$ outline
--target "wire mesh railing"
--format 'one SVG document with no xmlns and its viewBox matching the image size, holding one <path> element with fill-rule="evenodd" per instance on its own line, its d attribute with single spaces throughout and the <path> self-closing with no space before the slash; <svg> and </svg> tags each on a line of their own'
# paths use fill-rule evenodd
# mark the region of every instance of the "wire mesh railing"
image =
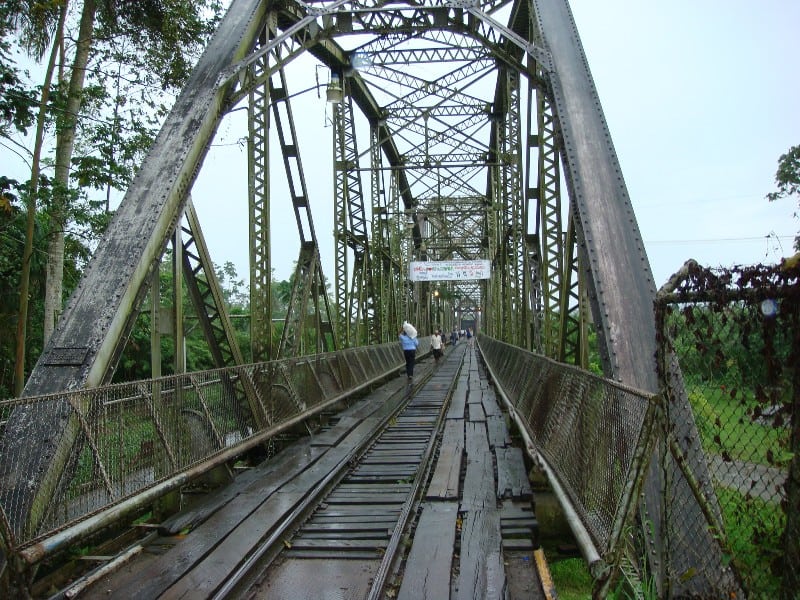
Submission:
<svg viewBox="0 0 800 600">
<path fill-rule="evenodd" d="M 614 579 L 625 547 L 624 532 L 636 512 L 636 500 L 655 438 L 655 427 L 659 405 L 657 396 L 633 389 L 570 366 L 481 335 L 479 345 L 495 381 L 507 399 L 540 458 L 544 460 L 566 496 L 571 508 L 587 532 L 597 556 L 596 564 L 590 565 L 600 588 Z"/>
<path fill-rule="evenodd" d="M 660 373 L 666 396 L 667 423 L 673 407 L 688 403 L 694 417 L 698 439 L 678 440 L 669 428 L 666 433 L 671 453 L 678 458 L 667 478 L 686 477 L 697 482 L 691 487 L 704 509 L 702 522 L 684 524 L 683 531 L 700 528 L 713 530 L 745 594 L 750 598 L 792 597 L 800 587 L 800 558 L 798 520 L 800 516 L 800 475 L 797 452 L 800 436 L 800 372 L 800 269 L 785 266 L 706 270 L 690 260 L 657 295 L 656 318 L 659 335 Z M 705 458 L 704 473 L 693 473 L 684 457 L 700 445 Z M 682 498 L 666 497 L 665 502 L 674 519 L 688 518 L 679 508 Z M 702 570 L 708 557 L 696 556 L 694 568 Z M 686 568 L 671 564 L 668 569 L 679 578 Z M 711 489 L 703 485 L 709 478 Z"/>
<path fill-rule="evenodd" d="M 282 430 L 394 372 L 405 363 L 397 342 L 256 364 L 165 377 L 158 379 L 0 402 L 1 436 L 7 441 L 42 414 L 59 416 L 42 420 L 48 427 L 38 426 L 39 439 L 51 441 L 55 451 L 50 461 L 54 475 L 25 473 L 23 468 L 42 447 L 35 439 L 19 439 L 3 445 L 3 475 L 0 479 L 0 524 L 5 552 L 18 553 L 28 562 L 35 562 L 63 544 L 40 543 L 68 529 L 81 530 L 89 520 L 98 528 L 105 523 L 96 515 L 126 506 L 141 498 L 152 502 L 153 494 L 162 494 L 185 483 L 188 476 L 199 474 L 264 441 Z M 427 340 L 420 340 L 420 352 L 427 352 Z"/>
</svg>

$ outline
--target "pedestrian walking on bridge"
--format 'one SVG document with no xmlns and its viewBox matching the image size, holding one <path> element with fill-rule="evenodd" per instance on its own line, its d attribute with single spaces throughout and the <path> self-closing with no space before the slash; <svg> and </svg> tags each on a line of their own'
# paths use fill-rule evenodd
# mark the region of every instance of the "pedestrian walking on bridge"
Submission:
<svg viewBox="0 0 800 600">
<path fill-rule="evenodd" d="M 442 336 L 440 330 L 436 330 L 431 337 L 431 347 L 434 359 L 437 365 L 443 353 L 442 348 Z"/>
<path fill-rule="evenodd" d="M 399 332 L 399 340 L 404 353 L 406 364 L 406 373 L 409 380 L 413 378 L 415 362 L 415 357 L 419 342 L 416 336 L 412 337 L 407 333 L 405 328 L 401 328 Z"/>
</svg>

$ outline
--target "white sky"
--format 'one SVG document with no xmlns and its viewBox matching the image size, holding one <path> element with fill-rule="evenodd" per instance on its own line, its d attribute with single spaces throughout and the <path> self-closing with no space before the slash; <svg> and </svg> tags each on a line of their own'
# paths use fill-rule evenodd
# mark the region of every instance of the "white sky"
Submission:
<svg viewBox="0 0 800 600">
<path fill-rule="evenodd" d="M 707 266 L 774 262 L 793 253 L 792 241 L 800 225 L 793 216 L 799 200 L 791 198 L 769 204 L 763 197 L 775 189 L 774 178 L 779 156 L 800 142 L 800 3 L 795 0 L 766 0 L 758 3 L 745 0 L 674 0 L 667 2 L 620 0 L 572 0 L 571 6 L 618 155 L 658 287 L 690 257 Z M 779 239 L 765 239 L 775 233 Z"/>
<path fill-rule="evenodd" d="M 775 189 L 774 178 L 778 157 L 800 141 L 800 80 L 797 67 L 800 54 L 800 3 L 796 0 L 674 0 L 665 3 L 646 0 L 572 0 L 571 5 L 628 188 L 658 287 L 690 257 L 707 266 L 777 262 L 781 256 L 792 254 L 792 240 L 800 225 L 795 217 L 797 198 L 768 203 L 763 196 Z M 242 278 L 248 279 L 246 167 L 245 149 L 237 144 L 245 111 L 237 111 L 224 120 L 192 194 L 214 263 L 233 262 Z M 331 129 L 325 126 L 325 100 L 312 91 L 292 101 L 297 129 L 311 131 L 310 138 L 301 136 L 301 154 L 309 190 L 311 209 L 321 247 L 324 274 L 333 280 L 332 212 Z M 288 279 L 298 254 L 297 229 L 285 191 L 275 188 L 272 222 L 273 265 L 277 279 Z M 289 80 L 289 93 L 296 93 L 308 83 Z M 273 145 L 273 164 L 281 166 L 280 150 Z M 15 159 L 2 151 L 2 161 Z M 328 72 L 319 70 L 323 83 Z"/>
</svg>

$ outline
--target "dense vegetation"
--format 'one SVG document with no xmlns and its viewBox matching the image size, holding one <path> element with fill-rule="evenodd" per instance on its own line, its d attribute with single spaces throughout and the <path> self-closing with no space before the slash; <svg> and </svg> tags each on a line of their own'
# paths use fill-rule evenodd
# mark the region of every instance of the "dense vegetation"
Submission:
<svg viewBox="0 0 800 600">
<path fill-rule="evenodd" d="M 20 373 L 27 375 L 40 354 L 64 303 L 75 287 L 113 214 L 114 207 L 128 186 L 205 43 L 220 19 L 224 2 L 217 0 L 141 0 L 121 3 L 113 0 L 53 1 L 11 0 L 0 4 L 0 153 L 10 159 L 0 161 L 0 398 L 11 397 L 21 389 Z M 134 379 L 149 376 L 149 311 L 142 310 L 114 378 Z M 214 266 L 243 348 L 248 348 L 248 291 L 231 264 Z M 188 368 L 210 368 L 212 360 L 198 328 L 192 326 L 192 313 L 186 299 Z M 273 291 L 275 313 L 285 312 L 291 282 L 276 282 Z M 171 372 L 173 342 L 169 336 L 162 337 L 163 373 Z M 162 266 L 162 289 L 171 286 L 171 270 Z"/>
</svg>

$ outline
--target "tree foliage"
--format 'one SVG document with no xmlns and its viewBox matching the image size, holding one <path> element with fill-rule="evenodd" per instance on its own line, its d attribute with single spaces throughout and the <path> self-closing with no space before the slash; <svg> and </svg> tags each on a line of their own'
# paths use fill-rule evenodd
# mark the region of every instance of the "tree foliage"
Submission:
<svg viewBox="0 0 800 600">
<path fill-rule="evenodd" d="M 13 380 L 15 352 L 15 335 L 18 318 L 18 285 L 21 267 L 20 257 L 24 243 L 25 229 L 25 215 L 20 206 L 20 196 L 25 188 L 19 182 L 0 175 L 0 397 L 7 398 L 13 394 Z M 42 254 L 34 252 L 31 268 L 31 295 L 40 294 L 44 283 L 44 263 Z M 41 343 L 33 335 L 28 348 L 29 355 L 36 355 L 41 349 Z M 35 228 L 37 242 L 41 243 L 42 224 L 39 222 Z M 33 319 L 41 306 L 41 302 L 34 304 L 31 314 Z"/>
<path fill-rule="evenodd" d="M 39 320 L 23 319 L 35 338 L 43 326 L 46 337 L 59 310 L 108 223 L 113 199 L 119 198 L 130 183 L 166 115 L 174 94 L 183 86 L 197 57 L 220 19 L 223 4 L 218 0 L 139 0 L 130 3 L 113 0 L 86 0 L 68 3 L 64 0 L 8 0 L 0 5 L 0 140 L 33 166 L 32 175 L 31 193 L 3 194 L 0 209 L 32 207 L 22 239 L 31 239 L 30 224 L 36 221 L 35 255 L 43 251 L 37 244 L 44 240 L 49 254 L 46 285 L 17 296 L 20 303 L 38 303 L 45 294 L 45 310 L 38 310 Z M 27 73 L 19 69 L 12 58 L 14 48 L 22 51 L 39 64 L 46 53 L 58 53 L 59 73 L 55 82 L 38 90 L 26 82 Z M 45 132 L 55 143 L 40 165 L 26 139 L 41 103 L 47 105 Z M 27 268 L 3 272 L 1 286 L 8 301 L 15 291 L 9 277 L 16 274 L 18 289 L 27 289 Z M 5 336 L 4 340 L 18 339 L 18 355 L 32 356 L 26 348 L 24 332 Z M 67 34 L 61 37 L 62 23 L 65 18 Z M 18 250 L 9 256 L 22 257 Z M 0 169 L 0 176 L 12 177 Z"/>
<path fill-rule="evenodd" d="M 796 197 L 800 205 L 800 145 L 792 147 L 784 154 L 779 157 L 778 164 L 778 168 L 775 177 L 775 181 L 777 185 L 777 191 L 767 194 L 767 200 L 772 201 L 787 197 Z M 800 234 L 795 239 L 795 250 L 800 251 Z M 796 211 L 794 215 L 796 219 L 798 215 Z"/>
</svg>

